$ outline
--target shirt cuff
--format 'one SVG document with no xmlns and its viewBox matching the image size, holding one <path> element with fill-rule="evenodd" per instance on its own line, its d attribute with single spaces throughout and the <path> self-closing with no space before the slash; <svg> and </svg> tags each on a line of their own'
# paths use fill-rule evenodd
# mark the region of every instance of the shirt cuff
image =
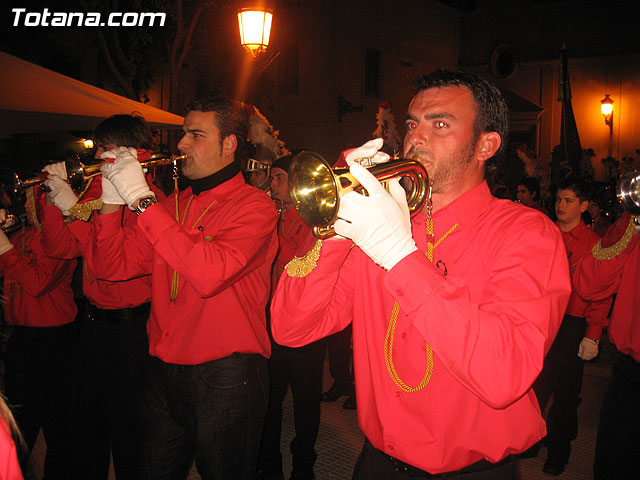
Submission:
<svg viewBox="0 0 640 480">
<path fill-rule="evenodd" d="M 395 265 L 392 269 L 388 271 L 385 280 L 385 286 L 406 314 L 411 314 L 419 309 L 424 307 L 425 301 L 443 280 L 444 276 L 428 261 L 423 252 L 418 250 L 408 255 Z"/>
<path fill-rule="evenodd" d="M 598 325 L 593 325 L 587 324 L 587 327 L 585 333 L 585 337 L 595 340 L 600 340 L 602 335 L 603 327 Z"/>
<path fill-rule="evenodd" d="M 176 219 L 163 207 L 158 202 L 148 208 L 138 217 L 137 222 L 138 227 L 143 231 L 150 243 L 154 245 L 163 238 L 164 232 L 169 228 L 176 225 Z"/>
</svg>

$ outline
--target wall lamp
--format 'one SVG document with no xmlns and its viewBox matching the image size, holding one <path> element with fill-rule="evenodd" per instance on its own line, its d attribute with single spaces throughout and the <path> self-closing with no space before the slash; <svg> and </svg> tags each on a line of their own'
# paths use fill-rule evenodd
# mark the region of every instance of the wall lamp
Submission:
<svg viewBox="0 0 640 480">
<path fill-rule="evenodd" d="M 613 105 L 614 101 L 609 97 L 609 94 L 605 94 L 605 98 L 600 101 L 601 105 L 601 112 L 605 120 L 605 124 L 609 127 L 610 131 L 610 135 L 612 135 L 613 129 Z"/>
<path fill-rule="evenodd" d="M 238 13 L 238 19 L 241 42 L 242 46 L 251 53 L 252 57 L 257 57 L 259 53 L 264 51 L 268 48 L 272 19 L 272 10 L 264 8 L 243 8 Z"/>
</svg>

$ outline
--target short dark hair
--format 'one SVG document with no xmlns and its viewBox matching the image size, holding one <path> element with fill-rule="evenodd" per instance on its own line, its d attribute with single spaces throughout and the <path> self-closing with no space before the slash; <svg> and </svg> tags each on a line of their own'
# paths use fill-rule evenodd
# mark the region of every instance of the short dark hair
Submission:
<svg viewBox="0 0 640 480">
<path fill-rule="evenodd" d="M 197 99 L 190 103 L 186 108 L 186 112 L 211 112 L 215 114 L 214 117 L 216 125 L 220 133 L 220 147 L 224 139 L 230 135 L 235 135 L 237 142 L 237 147 L 234 157 L 237 162 L 242 162 L 248 159 L 248 150 L 247 139 L 249 126 L 249 122 L 247 113 L 240 102 L 223 96 L 218 96 L 214 97 L 206 97 Z"/>
<path fill-rule="evenodd" d="M 540 196 L 540 185 L 539 180 L 533 177 L 521 177 L 516 184 L 516 187 L 522 185 L 526 187 L 529 192 L 533 195 L 534 200 L 539 200 Z"/>
<path fill-rule="evenodd" d="M 589 186 L 587 182 L 583 179 L 579 177 L 570 177 L 564 179 L 559 185 L 557 190 L 570 190 L 577 196 L 581 203 L 589 200 Z"/>
<path fill-rule="evenodd" d="M 110 117 L 101 122 L 95 129 L 93 133 L 93 140 L 96 145 L 103 146 L 111 144 L 118 146 L 129 147 L 144 149 L 151 149 L 153 142 L 151 131 L 146 121 L 143 117 L 138 115 L 118 114 Z"/>
<path fill-rule="evenodd" d="M 465 87 L 470 90 L 477 106 L 474 125 L 474 138 L 477 139 L 481 133 L 496 132 L 500 135 L 502 141 L 500 148 L 496 153 L 503 152 L 506 147 L 509 124 L 509 111 L 505 100 L 501 92 L 494 85 L 475 75 L 461 70 L 455 71 L 439 69 L 430 74 L 419 77 L 415 80 L 416 95 L 423 90 L 434 88 L 440 88 L 452 86 Z"/>
</svg>

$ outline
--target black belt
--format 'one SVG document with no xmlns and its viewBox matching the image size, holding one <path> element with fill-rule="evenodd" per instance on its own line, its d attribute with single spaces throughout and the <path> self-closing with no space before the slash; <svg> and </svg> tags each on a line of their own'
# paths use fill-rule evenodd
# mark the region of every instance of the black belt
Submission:
<svg viewBox="0 0 640 480">
<path fill-rule="evenodd" d="M 118 324 L 122 322 L 131 320 L 135 318 L 144 317 L 148 317 L 150 310 L 150 303 L 146 302 L 136 307 L 132 307 L 119 309 L 101 309 L 87 302 L 86 311 L 87 317 L 93 320 L 114 324 Z"/>
<path fill-rule="evenodd" d="M 512 455 L 506 457 L 497 463 L 493 463 L 483 459 L 459 470 L 434 474 L 427 472 L 395 458 L 379 450 L 372 446 L 373 450 L 376 451 L 384 457 L 393 467 L 396 472 L 405 473 L 410 476 L 415 476 L 427 478 L 445 478 L 468 473 L 476 473 L 489 470 L 507 464 L 513 460 Z"/>
</svg>

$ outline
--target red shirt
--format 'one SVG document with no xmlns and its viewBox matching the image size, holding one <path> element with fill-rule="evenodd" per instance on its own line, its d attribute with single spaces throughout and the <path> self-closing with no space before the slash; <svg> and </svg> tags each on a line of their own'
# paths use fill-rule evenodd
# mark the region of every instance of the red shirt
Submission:
<svg viewBox="0 0 640 480">
<path fill-rule="evenodd" d="M 272 303 L 272 330 L 276 342 L 290 346 L 299 346 L 341 330 L 353 319 L 353 348 L 360 428 L 375 447 L 403 461 L 433 474 L 460 469 L 484 458 L 495 463 L 511 453 L 522 452 L 545 435 L 545 425 L 531 387 L 542 368 L 544 357 L 559 327 L 571 291 L 566 254 L 559 231 L 549 219 L 535 210 L 492 197 L 484 182 L 433 214 L 436 246 L 433 265 L 424 255 L 427 248 L 426 217 L 420 214 L 412 219 L 412 232 L 419 250 L 406 257 L 387 273 L 350 242 L 334 239 L 323 242 L 317 265 L 305 278 L 282 276 Z M 432 374 L 427 386 L 417 392 L 406 393 L 388 372 L 385 341 L 395 299 L 400 308 L 393 336 L 392 361 L 401 380 L 410 386 L 417 386 L 426 374 L 428 362 L 425 340 L 433 351 Z"/>
<path fill-rule="evenodd" d="M 246 185 L 241 174 L 195 196 L 189 188 L 179 194 L 180 224 L 176 219 L 174 195 L 147 210 L 138 219 L 137 225 L 120 226 L 118 214 L 97 215 L 96 247 L 100 254 L 101 273 L 114 280 L 152 273 L 152 300 L 151 313 L 147 326 L 151 354 L 171 364 L 198 364 L 227 356 L 235 352 L 270 355 L 270 343 L 266 329 L 265 307 L 269 295 L 271 266 L 277 250 L 276 222 L 277 216 L 273 203 L 265 193 Z M 179 287 L 175 300 L 170 299 L 174 269 L 179 275 Z"/>
<path fill-rule="evenodd" d="M 8 427 L 7 423 L 0 414 L 0 480 L 23 480 L 23 477 L 20 466 L 18 462 L 17 455 L 16 446 Z"/>
<path fill-rule="evenodd" d="M 640 248 L 639 237 L 636 233 L 625 250 L 610 260 L 597 260 L 591 255 L 586 256 L 578 265 L 574 277 L 574 286 L 578 294 L 588 300 L 599 300 L 617 293 L 612 312 L 609 330 L 609 337 L 620 352 L 632 356 L 636 362 L 640 362 L 640 296 L 638 290 L 640 283 Z"/>
<path fill-rule="evenodd" d="M 302 220 L 295 208 L 289 208 L 280 214 L 278 222 L 278 237 L 279 243 L 278 252 L 272 270 L 272 294 L 274 293 L 279 279 L 287 263 L 295 256 L 298 251 L 307 251 L 312 247 L 315 239 L 310 226 Z"/>
<path fill-rule="evenodd" d="M 101 254 L 93 248 L 94 224 L 97 214 L 93 214 L 91 219 L 87 222 L 77 220 L 65 226 L 61 211 L 53 205 L 47 205 L 42 209 L 43 244 L 48 255 L 58 258 L 72 259 L 79 256 L 83 256 L 83 293 L 91 303 L 99 308 L 108 309 L 118 309 L 138 306 L 151 300 L 151 275 L 141 275 L 121 281 L 112 281 L 104 280 L 96 261 Z M 135 224 L 137 217 L 129 208 L 123 208 L 119 214 L 119 221 L 124 225 Z M 165 195 L 150 182 L 150 187 L 159 199 L 164 199 Z"/>
<path fill-rule="evenodd" d="M 577 293 L 572 291 L 566 311 L 566 314 L 580 317 L 585 317 L 587 322 L 586 337 L 594 339 L 600 339 L 603 328 L 607 326 L 608 322 L 607 316 L 611 305 L 611 297 L 605 298 L 592 302 L 588 302 L 582 299 Z M 578 262 L 583 258 L 587 256 L 591 256 L 591 249 L 601 239 L 598 235 L 587 227 L 581 220 L 577 226 L 567 232 L 562 232 L 562 236 L 564 241 L 569 261 L 570 272 L 573 277 Z"/>
<path fill-rule="evenodd" d="M 41 242 L 41 235 L 35 227 L 30 226 L 15 233 L 10 240 L 15 247 L 0 256 L 0 276 L 4 276 L 4 295 L 6 299 L 4 303 L 5 318 L 8 324 L 35 327 L 50 327 L 63 325 L 72 322 L 78 314 L 71 287 L 71 281 L 76 262 L 71 260 L 60 260 L 49 257 L 44 253 Z"/>
</svg>

